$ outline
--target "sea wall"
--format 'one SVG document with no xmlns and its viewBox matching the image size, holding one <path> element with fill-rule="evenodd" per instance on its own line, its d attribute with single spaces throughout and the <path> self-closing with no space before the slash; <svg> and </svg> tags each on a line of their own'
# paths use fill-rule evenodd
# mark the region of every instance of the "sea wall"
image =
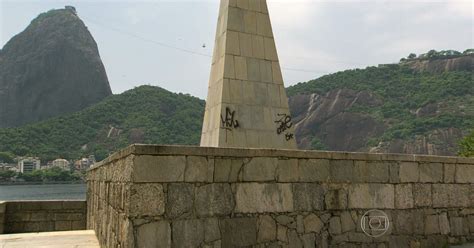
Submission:
<svg viewBox="0 0 474 248">
<path fill-rule="evenodd" d="M 86 229 L 86 201 L 9 201 L 0 203 L 0 232 L 3 227 L 3 233 L 7 234 L 16 233 L 38 232 L 59 231 L 82 230 Z M 2 208 L 4 211 L 4 219 L 2 224 Z"/>
<path fill-rule="evenodd" d="M 115 154 L 88 171 L 87 214 L 87 228 L 95 230 L 102 247 L 327 247 L 442 247 L 446 244 L 456 244 L 474 241 L 474 159 L 462 158 L 409 155 L 251 149 L 234 149 L 190 147 L 133 145 Z M 361 224 L 379 217 L 371 215 L 363 216 L 367 211 L 374 209 L 382 210 L 389 221 L 377 227 L 371 223 L 363 229 Z M 371 237 L 364 232 L 376 236 L 378 227 L 388 227 L 388 231 L 379 237 Z"/>
</svg>

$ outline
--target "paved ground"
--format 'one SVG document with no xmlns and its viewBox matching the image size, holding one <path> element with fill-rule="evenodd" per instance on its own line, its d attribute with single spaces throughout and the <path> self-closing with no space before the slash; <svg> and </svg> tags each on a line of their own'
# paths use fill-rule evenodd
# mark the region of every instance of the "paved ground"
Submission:
<svg viewBox="0 0 474 248">
<path fill-rule="evenodd" d="M 93 230 L 88 230 L 86 231 L 77 231 L 55 232 L 31 233 L 0 235 L 0 248 L 101 248 Z"/>
</svg>

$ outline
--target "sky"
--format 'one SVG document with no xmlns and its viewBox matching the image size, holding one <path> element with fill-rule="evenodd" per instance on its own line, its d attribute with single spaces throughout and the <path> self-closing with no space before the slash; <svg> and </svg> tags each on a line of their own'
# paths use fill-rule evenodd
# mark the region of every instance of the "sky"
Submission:
<svg viewBox="0 0 474 248">
<path fill-rule="evenodd" d="M 397 62 L 410 53 L 420 54 L 432 49 L 441 50 L 452 49 L 460 51 L 474 47 L 474 5 L 472 0 L 388 0 L 384 1 L 374 0 L 267 0 L 275 38 L 286 86 L 308 81 L 324 75 L 344 70 Z M 79 16 L 89 29 L 98 44 L 100 55 L 105 66 L 113 93 L 118 94 L 143 84 L 158 86 L 174 92 L 188 93 L 205 100 L 207 89 L 219 4 L 219 0 L 145 0 L 133 1 L 93 0 L 0 0 L 0 48 L 15 35 L 25 29 L 32 19 L 42 12 L 70 5 L 75 6 Z"/>
</svg>

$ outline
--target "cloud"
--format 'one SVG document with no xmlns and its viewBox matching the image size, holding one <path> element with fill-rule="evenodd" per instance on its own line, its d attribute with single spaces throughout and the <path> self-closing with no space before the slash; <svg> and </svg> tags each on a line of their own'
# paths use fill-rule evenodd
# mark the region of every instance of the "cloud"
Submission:
<svg viewBox="0 0 474 248">
<path fill-rule="evenodd" d="M 293 1 L 273 0 L 268 0 L 268 6 L 272 21 L 273 25 L 277 25 L 281 27 L 288 28 L 301 28 L 310 22 L 312 18 L 316 16 L 318 11 L 322 11 L 317 8 L 312 8 L 308 6 L 314 6 L 314 3 L 308 0 Z"/>
</svg>

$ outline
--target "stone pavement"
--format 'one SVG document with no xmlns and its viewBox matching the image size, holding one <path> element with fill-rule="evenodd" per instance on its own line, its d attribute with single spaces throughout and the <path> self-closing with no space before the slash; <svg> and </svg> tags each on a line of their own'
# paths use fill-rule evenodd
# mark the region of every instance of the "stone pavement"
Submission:
<svg viewBox="0 0 474 248">
<path fill-rule="evenodd" d="M 23 248 L 27 247 L 30 248 L 99 248 L 100 246 L 93 230 L 85 230 L 83 231 L 76 231 L 54 232 L 32 233 L 12 234 L 0 235 L 0 248 Z"/>
</svg>

